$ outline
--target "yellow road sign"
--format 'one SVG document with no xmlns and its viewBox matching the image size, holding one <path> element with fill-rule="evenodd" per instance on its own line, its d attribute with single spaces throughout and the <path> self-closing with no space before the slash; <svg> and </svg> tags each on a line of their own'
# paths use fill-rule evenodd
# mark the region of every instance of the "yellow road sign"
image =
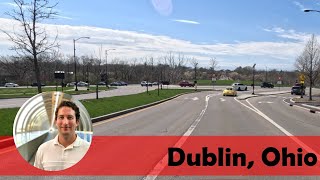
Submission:
<svg viewBox="0 0 320 180">
<path fill-rule="evenodd" d="M 302 73 L 299 77 L 300 82 L 305 80 L 305 77 Z"/>
</svg>

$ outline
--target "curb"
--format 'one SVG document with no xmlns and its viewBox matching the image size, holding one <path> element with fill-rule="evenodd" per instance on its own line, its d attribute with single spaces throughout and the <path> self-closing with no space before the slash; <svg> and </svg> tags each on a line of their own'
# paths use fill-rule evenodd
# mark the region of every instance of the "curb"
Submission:
<svg viewBox="0 0 320 180">
<path fill-rule="evenodd" d="M 291 99 L 293 99 L 292 97 L 290 100 L 290 103 L 283 101 L 284 102 L 288 104 L 289 104 L 290 107 L 296 106 L 297 107 L 301 109 L 303 109 L 309 111 L 311 113 L 320 113 L 320 109 L 318 109 L 310 105 L 307 105 L 301 104 L 302 106 L 296 105 L 295 104 L 297 103 Z M 304 106 L 307 106 L 305 107 L 301 107 Z M 310 108 L 305 108 L 308 107 Z"/>
</svg>

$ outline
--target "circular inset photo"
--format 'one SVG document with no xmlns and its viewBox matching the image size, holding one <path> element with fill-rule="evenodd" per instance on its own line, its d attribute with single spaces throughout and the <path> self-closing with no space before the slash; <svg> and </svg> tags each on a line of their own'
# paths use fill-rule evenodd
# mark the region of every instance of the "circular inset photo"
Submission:
<svg viewBox="0 0 320 180">
<path fill-rule="evenodd" d="M 66 169 L 78 163 L 86 154 L 91 144 L 93 131 L 92 128 L 92 122 L 89 114 L 81 102 L 72 98 L 71 95 L 60 92 L 44 92 L 33 97 L 26 101 L 19 110 L 14 121 L 13 130 L 14 141 L 17 148 L 22 157 L 29 163 L 40 169 L 48 171 L 57 171 Z"/>
</svg>

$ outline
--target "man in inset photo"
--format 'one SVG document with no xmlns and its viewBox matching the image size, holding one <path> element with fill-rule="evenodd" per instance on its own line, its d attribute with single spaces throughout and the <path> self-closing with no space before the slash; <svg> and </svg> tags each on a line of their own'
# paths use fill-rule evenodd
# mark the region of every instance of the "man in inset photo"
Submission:
<svg viewBox="0 0 320 180">
<path fill-rule="evenodd" d="M 58 130 L 58 135 L 53 139 L 41 145 L 38 149 L 35 159 L 34 166 L 40 169 L 50 171 L 54 171 L 63 170 L 68 168 L 74 165 L 80 161 L 84 156 L 88 150 L 90 146 L 88 142 L 82 139 L 76 134 L 76 130 L 79 125 L 80 113 L 78 108 L 75 103 L 68 101 L 62 101 L 55 111 L 55 124 Z"/>
</svg>

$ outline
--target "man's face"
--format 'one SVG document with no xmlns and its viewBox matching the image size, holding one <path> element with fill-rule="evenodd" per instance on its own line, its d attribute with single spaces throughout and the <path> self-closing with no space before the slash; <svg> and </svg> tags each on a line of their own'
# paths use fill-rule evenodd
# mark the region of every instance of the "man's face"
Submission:
<svg viewBox="0 0 320 180">
<path fill-rule="evenodd" d="M 68 107 L 63 107 L 58 110 L 58 113 L 56 121 L 57 122 L 55 122 L 60 134 L 64 136 L 73 136 L 78 125 L 79 125 L 79 121 L 76 120 L 75 112 L 72 108 Z"/>
</svg>

